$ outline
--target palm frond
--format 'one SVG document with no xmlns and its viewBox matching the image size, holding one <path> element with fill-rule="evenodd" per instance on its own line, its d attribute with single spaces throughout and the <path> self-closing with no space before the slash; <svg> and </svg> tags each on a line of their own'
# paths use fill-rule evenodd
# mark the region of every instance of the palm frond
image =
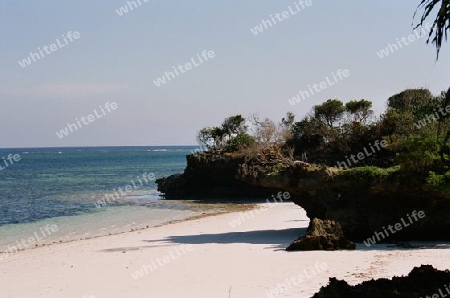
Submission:
<svg viewBox="0 0 450 298">
<path fill-rule="evenodd" d="M 426 43 L 431 43 L 435 45 L 437 54 L 436 60 L 438 60 L 443 41 L 446 41 L 448 38 L 448 31 L 450 31 L 450 0 L 422 0 L 416 9 L 414 15 L 414 19 L 418 10 L 425 9 L 418 23 L 414 28 L 423 27 L 425 21 L 430 15 L 435 8 L 438 8 L 437 14 L 429 33 Z"/>
</svg>

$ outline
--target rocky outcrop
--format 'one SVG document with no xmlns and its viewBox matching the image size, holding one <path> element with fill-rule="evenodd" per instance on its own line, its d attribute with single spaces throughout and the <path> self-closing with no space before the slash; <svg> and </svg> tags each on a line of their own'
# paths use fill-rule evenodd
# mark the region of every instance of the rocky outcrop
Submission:
<svg viewBox="0 0 450 298">
<path fill-rule="evenodd" d="M 326 287 L 322 287 L 319 292 L 315 294 L 312 298 L 346 298 L 350 297 L 359 298 L 377 298 L 381 297 L 388 298 L 434 297 L 447 297 L 450 293 L 449 285 L 450 275 L 450 271 L 440 271 L 429 265 L 423 265 L 413 269 L 408 276 L 402 277 L 395 277 L 391 280 L 387 279 L 372 280 L 353 286 L 348 285 L 347 282 L 331 278 L 329 283 Z"/>
<path fill-rule="evenodd" d="M 376 242 L 389 242 L 415 240 L 450 240 L 450 234 L 446 232 L 450 224 L 450 196 L 433 190 L 425 186 L 423 178 L 396 170 L 385 171 L 374 168 L 355 169 L 351 171 L 339 171 L 321 166 L 298 162 L 286 163 L 284 167 L 276 166 L 283 169 L 274 175 L 264 170 L 270 167 L 261 168 L 257 159 L 247 161 L 239 167 L 239 178 L 252 185 L 268 186 L 290 192 L 292 201 L 305 209 L 309 218 L 318 218 L 324 220 L 332 220 L 339 223 L 346 237 L 354 241 L 363 241 L 370 238 Z M 425 218 L 418 218 L 416 214 L 422 210 Z M 398 230 L 394 228 L 397 223 Z"/>
<path fill-rule="evenodd" d="M 249 184 L 237 178 L 238 167 L 245 161 L 244 157 L 221 155 L 209 153 L 202 154 L 187 155 L 187 166 L 183 174 L 177 174 L 156 180 L 158 187 L 158 191 L 162 192 L 167 199 L 226 199 L 259 198 L 270 195 L 274 191 L 261 186 Z"/>
<path fill-rule="evenodd" d="M 340 225 L 334 221 L 328 220 L 322 220 L 315 218 L 310 221 L 307 234 L 296 240 L 285 249 L 288 251 L 298 251 L 321 250 L 333 251 L 336 250 L 352 250 L 356 248 L 355 244 L 344 237 L 342 229 Z"/>
<path fill-rule="evenodd" d="M 240 156 L 205 154 L 187 156 L 188 166 L 183 174 L 157 180 L 159 191 L 165 193 L 166 198 L 176 199 L 197 198 L 266 198 L 278 191 L 289 191 L 293 201 L 306 210 L 308 217 L 334 221 L 340 225 L 345 236 L 352 241 L 364 241 L 370 238 L 376 242 L 388 242 L 418 240 L 450 240 L 450 235 L 447 231 L 450 224 L 450 196 L 435 191 L 426 187 L 421 178 L 398 171 L 383 172 L 376 169 L 355 169 L 351 171 L 340 171 L 330 170 L 325 167 L 287 159 L 274 152 L 268 151 L 250 158 Z M 412 216 L 416 215 L 421 210 L 425 216 L 416 221 Z"/>
</svg>

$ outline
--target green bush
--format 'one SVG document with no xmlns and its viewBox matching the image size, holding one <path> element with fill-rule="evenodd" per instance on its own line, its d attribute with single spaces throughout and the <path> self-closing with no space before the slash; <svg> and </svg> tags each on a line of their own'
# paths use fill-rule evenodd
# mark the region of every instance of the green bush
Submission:
<svg viewBox="0 0 450 298">
<path fill-rule="evenodd" d="M 423 134 L 421 135 L 415 135 L 407 137 L 399 142 L 398 147 L 400 153 L 397 154 L 398 160 L 402 169 L 403 170 L 417 172 L 425 172 L 425 173 L 434 168 L 434 166 L 440 162 L 440 157 L 439 155 L 440 147 L 435 135 L 429 134 Z"/>
<path fill-rule="evenodd" d="M 279 176 L 281 172 L 283 172 L 286 168 L 290 167 L 286 164 L 282 163 L 278 163 L 274 166 L 273 171 L 268 175 L 273 177 L 275 176 Z"/>
<path fill-rule="evenodd" d="M 446 193 L 450 193 L 450 170 L 445 173 L 441 175 L 434 173 L 436 172 L 430 171 L 427 180 L 426 180 L 428 185 L 433 188 L 437 190 L 442 191 Z"/>
<path fill-rule="evenodd" d="M 337 174 L 345 178 L 350 179 L 354 179 L 377 178 L 381 178 L 386 179 L 390 177 L 391 175 L 399 170 L 399 166 L 396 166 L 388 168 L 382 168 L 374 166 L 366 166 L 362 167 L 357 167 L 341 171 Z"/>
<path fill-rule="evenodd" d="M 253 137 L 248 134 L 244 132 L 240 132 L 239 134 L 227 141 L 226 146 L 225 144 L 224 151 L 227 152 L 236 152 L 240 150 L 248 147 L 254 143 L 256 141 Z"/>
</svg>

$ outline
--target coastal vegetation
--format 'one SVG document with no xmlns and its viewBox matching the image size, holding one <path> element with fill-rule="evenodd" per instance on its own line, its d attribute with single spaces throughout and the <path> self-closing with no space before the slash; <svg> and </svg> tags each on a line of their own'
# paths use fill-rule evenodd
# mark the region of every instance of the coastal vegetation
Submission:
<svg viewBox="0 0 450 298">
<path fill-rule="evenodd" d="M 450 192 L 450 172 L 450 89 L 434 96 L 428 89 L 407 89 L 388 98 L 386 111 L 378 117 L 374 115 L 371 101 L 365 99 L 349 101 L 345 103 L 337 99 L 330 99 L 313 107 L 312 111 L 299 121 L 295 121 L 295 115 L 290 112 L 278 123 L 266 118 L 262 120 L 253 115 L 247 120 L 240 115 L 232 116 L 225 119 L 221 126 L 202 128 L 198 135 L 198 139 L 209 151 L 217 154 L 230 153 L 250 158 L 256 156 L 269 148 L 289 160 L 299 160 L 313 164 L 319 164 L 330 167 L 334 166 L 338 171 L 328 171 L 348 176 L 371 174 L 385 177 L 399 172 L 439 191 Z M 288 166 L 284 163 L 280 162 L 275 165 L 271 175 L 278 175 Z"/>
<path fill-rule="evenodd" d="M 353 249 L 352 241 L 364 241 L 375 231 L 379 231 L 415 210 L 423 210 L 427 216 L 420 223 L 391 235 L 381 241 L 437 240 L 450 240 L 445 232 L 450 224 L 450 101 L 450 90 L 434 95 L 427 89 L 408 89 L 393 95 L 387 99 L 387 109 L 379 116 L 372 111 L 372 102 L 366 99 L 352 100 L 345 103 L 338 99 L 330 99 L 313 107 L 310 113 L 299 120 L 290 112 L 277 123 L 267 118 L 261 119 L 255 115 L 245 118 L 241 115 L 227 117 L 220 126 L 201 129 L 197 139 L 206 147 L 206 151 L 187 156 L 187 166 L 184 173 L 156 180 L 158 189 L 168 199 L 234 199 L 265 198 L 278 191 L 288 191 L 294 203 L 302 207 L 316 227 L 293 242 L 289 249 Z M 321 234 L 315 231 L 329 232 Z"/>
</svg>

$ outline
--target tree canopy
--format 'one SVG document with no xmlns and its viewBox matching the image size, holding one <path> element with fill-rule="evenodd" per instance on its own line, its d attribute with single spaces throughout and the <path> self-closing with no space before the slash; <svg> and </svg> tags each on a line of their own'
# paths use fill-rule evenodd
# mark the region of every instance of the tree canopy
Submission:
<svg viewBox="0 0 450 298">
<path fill-rule="evenodd" d="M 344 111 L 345 113 L 345 108 L 343 104 L 340 100 L 334 99 L 330 99 L 326 101 L 326 102 L 319 105 L 314 106 L 314 113 L 315 117 L 320 119 L 324 121 L 329 127 L 333 127 L 334 124 L 342 118 Z"/>
<path fill-rule="evenodd" d="M 221 126 L 203 128 L 198 135 L 198 140 L 210 150 L 220 150 L 220 152 L 237 152 L 245 156 L 262 156 L 267 152 L 278 152 L 290 160 L 299 159 L 314 163 L 331 166 L 367 151 L 367 156 L 352 165 L 358 167 L 365 166 L 390 167 L 394 166 L 427 180 L 427 184 L 437 189 L 450 189 L 450 126 L 450 89 L 434 96 L 428 89 L 408 89 L 393 95 L 387 99 L 387 110 L 378 117 L 373 117 L 372 102 L 366 99 L 350 100 L 345 103 L 338 99 L 330 99 L 313 107 L 310 113 L 299 121 L 295 121 L 295 115 L 289 111 L 278 124 L 268 118 L 251 117 L 252 131 L 248 134 L 245 119 L 240 115 L 225 118 Z M 372 149 L 383 140 L 388 145 L 378 150 Z"/>
<path fill-rule="evenodd" d="M 238 151 L 238 150 L 251 144 L 255 139 L 246 133 L 247 129 L 245 122 L 245 118 L 239 115 L 229 117 L 224 120 L 221 126 L 217 127 L 207 127 L 200 130 L 197 136 L 197 141 L 208 149 L 213 150 Z"/>
</svg>

